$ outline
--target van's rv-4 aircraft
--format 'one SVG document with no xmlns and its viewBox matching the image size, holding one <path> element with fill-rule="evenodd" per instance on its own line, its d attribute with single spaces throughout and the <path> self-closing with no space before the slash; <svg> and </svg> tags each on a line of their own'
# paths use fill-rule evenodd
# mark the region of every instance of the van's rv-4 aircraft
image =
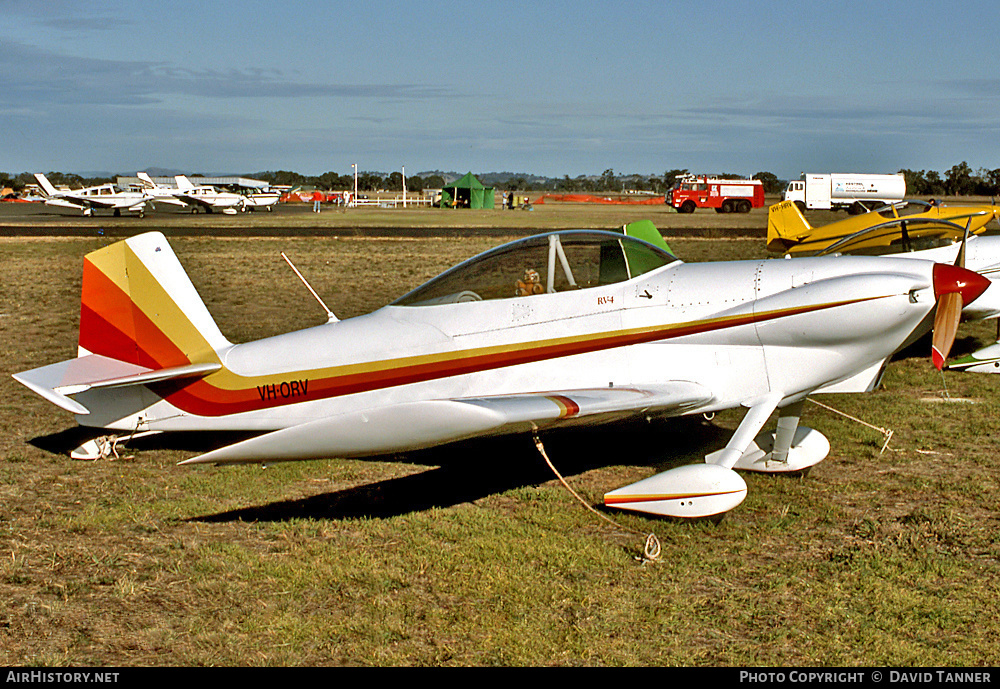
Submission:
<svg viewBox="0 0 1000 689">
<path fill-rule="evenodd" d="M 143 192 L 120 190 L 110 183 L 73 190 L 59 190 L 41 173 L 35 173 L 35 177 L 44 193 L 46 205 L 81 210 L 85 216 L 92 216 L 95 210 L 112 210 L 115 217 L 120 216 L 123 210 L 138 213 L 140 217 L 144 216 L 146 203 L 151 201 L 152 197 Z"/>
<path fill-rule="evenodd" d="M 958 266 L 916 260 L 850 257 L 685 264 L 664 249 L 624 233 L 563 230 L 515 241 L 471 258 L 373 313 L 242 344 L 231 344 L 219 330 L 163 235 L 152 231 L 89 253 L 84 260 L 78 358 L 16 374 L 13 378 L 75 416 L 80 424 L 132 433 L 168 431 L 253 431 L 261 435 L 188 459 L 181 464 L 260 463 L 405 452 L 474 437 L 537 431 L 555 426 L 605 423 L 631 415 L 686 416 L 745 406 L 746 414 L 725 447 L 706 456 L 706 462 L 673 468 L 604 495 L 606 506 L 671 517 L 704 517 L 723 514 L 743 501 L 748 487 L 736 470 L 798 472 L 823 460 L 830 448 L 824 435 L 798 425 L 805 398 L 816 393 L 872 391 L 890 355 L 934 326 L 935 347 L 946 355 L 962 305 L 974 301 L 990 284 L 984 277 Z M 778 413 L 776 433 L 760 433 L 774 410 Z"/>
</svg>

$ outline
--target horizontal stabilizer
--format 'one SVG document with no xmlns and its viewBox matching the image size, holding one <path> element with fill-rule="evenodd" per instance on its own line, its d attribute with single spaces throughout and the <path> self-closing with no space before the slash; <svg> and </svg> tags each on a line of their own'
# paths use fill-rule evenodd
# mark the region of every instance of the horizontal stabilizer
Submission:
<svg viewBox="0 0 1000 689">
<path fill-rule="evenodd" d="M 222 367 L 217 363 L 193 364 L 154 370 L 101 355 L 91 354 L 12 375 L 13 378 L 41 396 L 62 408 L 75 414 L 90 414 L 89 410 L 68 397 L 95 388 L 107 388 L 149 384 L 171 379 L 201 377 Z"/>
<path fill-rule="evenodd" d="M 955 360 L 946 366 L 950 370 L 954 370 L 970 372 L 993 373 L 1000 373 L 1000 342 L 976 351 L 971 354 Z"/>
<path fill-rule="evenodd" d="M 679 413 L 711 401 L 712 395 L 703 386 L 688 382 L 677 382 L 645 389 L 616 388 L 553 392 L 448 400 L 431 400 L 402 404 L 339 415 L 272 432 L 187 460 L 181 464 L 271 462 L 386 454 L 420 449 L 477 436 L 526 431 L 583 416 L 607 415 L 618 416 L 640 412 L 672 410 Z"/>
</svg>

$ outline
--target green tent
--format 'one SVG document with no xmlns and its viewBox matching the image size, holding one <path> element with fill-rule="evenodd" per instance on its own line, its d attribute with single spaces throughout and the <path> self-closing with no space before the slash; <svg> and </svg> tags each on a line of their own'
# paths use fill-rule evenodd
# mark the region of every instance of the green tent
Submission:
<svg viewBox="0 0 1000 689">
<path fill-rule="evenodd" d="M 449 207 L 479 209 L 494 209 L 494 187 L 484 187 L 470 172 L 456 181 L 442 188 L 441 207 Z"/>
</svg>

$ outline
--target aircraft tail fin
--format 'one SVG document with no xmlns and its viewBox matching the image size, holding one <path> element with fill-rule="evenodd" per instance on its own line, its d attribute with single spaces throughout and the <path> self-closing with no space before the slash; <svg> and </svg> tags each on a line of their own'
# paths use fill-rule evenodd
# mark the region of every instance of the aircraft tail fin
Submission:
<svg viewBox="0 0 1000 689">
<path fill-rule="evenodd" d="M 781 253 L 798 243 L 812 228 L 793 201 L 784 201 L 769 207 L 767 237 L 767 249 L 772 252 Z"/>
<path fill-rule="evenodd" d="M 41 173 L 35 173 L 34 175 L 39 184 L 47 197 L 49 197 L 57 195 L 57 191 L 48 179 Z"/>
<path fill-rule="evenodd" d="M 178 188 L 185 191 L 189 190 L 195 187 L 185 175 L 176 175 L 175 178 Z"/>
<path fill-rule="evenodd" d="M 84 261 L 79 343 L 79 355 L 95 354 L 154 370 L 217 362 L 219 351 L 231 346 L 217 326 L 164 236 L 158 232 L 151 232 L 113 244 L 87 255 Z"/>
<path fill-rule="evenodd" d="M 137 176 L 142 183 L 143 187 L 151 189 L 155 188 L 156 186 L 151 177 L 145 172 L 141 171 L 137 172 Z"/>
</svg>

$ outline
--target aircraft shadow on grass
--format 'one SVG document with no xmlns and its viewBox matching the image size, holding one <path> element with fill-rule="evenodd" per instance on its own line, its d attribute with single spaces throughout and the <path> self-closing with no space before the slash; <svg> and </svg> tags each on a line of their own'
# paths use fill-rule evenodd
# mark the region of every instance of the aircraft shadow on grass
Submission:
<svg viewBox="0 0 1000 689">
<path fill-rule="evenodd" d="M 556 478 L 536 449 L 530 436 L 519 435 L 488 439 L 479 439 L 373 460 L 398 461 L 431 467 L 422 472 L 300 499 L 281 501 L 192 518 L 190 521 L 211 522 L 247 521 L 276 522 L 299 518 L 327 519 L 388 518 L 435 508 L 446 508 L 521 487 L 541 484 Z M 593 469 L 626 464 L 661 468 L 703 460 L 705 448 L 724 441 L 730 432 L 705 422 L 699 418 L 672 419 L 669 423 L 626 422 L 601 429 L 581 429 L 550 431 L 542 436 L 549 457 L 562 476 L 568 479 Z"/>
<path fill-rule="evenodd" d="M 280 501 L 189 518 L 197 522 L 277 522 L 300 518 L 327 519 L 388 518 L 438 507 L 449 507 L 518 488 L 547 482 L 556 479 L 527 434 L 487 439 L 477 439 L 409 453 L 372 458 L 372 461 L 399 461 L 429 467 L 426 471 L 300 499 Z M 598 428 L 585 428 L 548 431 L 541 436 L 552 463 L 567 480 L 593 469 L 620 465 L 647 466 L 656 470 L 702 461 L 707 449 L 724 443 L 731 431 L 707 422 L 700 416 L 665 420 L 627 421 Z M 155 450 L 199 452 L 240 440 L 245 434 L 189 433 L 158 435 L 136 440 L 124 449 L 125 454 Z M 76 427 L 30 440 L 32 446 L 60 455 L 94 437 L 94 428 Z M 177 471 L 191 471 L 180 466 Z"/>
</svg>

